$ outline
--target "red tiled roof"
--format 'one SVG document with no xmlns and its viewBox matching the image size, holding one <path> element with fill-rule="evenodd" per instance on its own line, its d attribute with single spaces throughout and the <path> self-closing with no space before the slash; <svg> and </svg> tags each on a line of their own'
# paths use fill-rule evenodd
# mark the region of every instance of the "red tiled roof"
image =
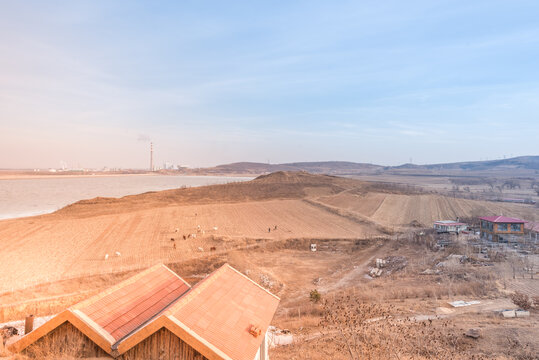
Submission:
<svg viewBox="0 0 539 360">
<path fill-rule="evenodd" d="M 190 286 L 173 272 L 163 265 L 159 265 L 121 283 L 109 290 L 73 307 L 83 313 L 102 328 L 117 341 L 156 316 L 189 290 Z"/>
<path fill-rule="evenodd" d="M 483 220 L 484 220 L 495 223 L 524 223 L 528 222 L 520 219 L 507 217 L 503 216 L 488 216 L 486 217 L 481 217 L 478 219 Z"/>
<path fill-rule="evenodd" d="M 164 265 L 157 265 L 130 278 L 105 291 L 75 305 L 50 320 L 40 327 L 26 335 L 10 346 L 12 350 L 18 352 L 27 347 L 66 321 L 70 322 L 108 353 L 115 356 L 123 353 L 163 327 L 170 330 L 196 350 L 204 353 L 205 357 L 230 360 L 251 360 L 256 356 L 279 302 L 279 298 L 269 292 L 227 264 L 225 264 L 191 289 L 187 283 Z M 260 335 L 254 336 L 248 331 L 252 325 L 260 331 Z"/>
<path fill-rule="evenodd" d="M 168 314 L 187 326 L 192 331 L 233 360 L 252 360 L 256 354 L 279 303 L 279 298 L 269 292 L 227 264 L 226 264 L 199 283 L 188 293 L 167 310 Z M 255 337 L 248 332 L 251 325 L 261 329 L 261 336 Z"/>
</svg>

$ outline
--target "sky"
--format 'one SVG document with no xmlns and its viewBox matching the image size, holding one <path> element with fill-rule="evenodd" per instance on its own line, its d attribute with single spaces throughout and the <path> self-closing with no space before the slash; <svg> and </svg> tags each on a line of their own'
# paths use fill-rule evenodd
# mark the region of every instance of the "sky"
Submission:
<svg viewBox="0 0 539 360">
<path fill-rule="evenodd" d="M 0 168 L 78 167 L 97 168 L 105 167 L 148 168 L 150 140 L 154 143 L 156 164 L 169 163 L 200 167 L 242 161 L 281 163 L 285 162 L 338 160 L 393 165 L 411 162 L 419 164 L 492 159 L 524 155 L 539 155 L 539 1 L 458 1 L 202 1 L 0 1 Z"/>
</svg>

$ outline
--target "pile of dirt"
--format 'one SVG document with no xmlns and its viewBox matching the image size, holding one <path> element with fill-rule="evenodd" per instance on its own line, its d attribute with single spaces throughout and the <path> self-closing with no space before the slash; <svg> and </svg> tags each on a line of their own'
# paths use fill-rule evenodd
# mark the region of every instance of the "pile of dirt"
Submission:
<svg viewBox="0 0 539 360">
<path fill-rule="evenodd" d="M 408 264 L 408 259 L 403 256 L 389 256 L 384 258 L 379 258 L 372 262 L 370 264 L 368 275 L 371 277 L 379 277 L 383 275 L 389 275 L 393 273 L 398 272 L 405 268 Z"/>
<path fill-rule="evenodd" d="M 416 220 L 412 220 L 408 225 L 410 227 L 419 228 L 426 227 L 418 221 Z"/>
<path fill-rule="evenodd" d="M 295 172 L 287 171 L 280 171 L 269 174 L 259 176 L 252 181 L 259 184 L 266 183 L 276 184 L 274 183 L 283 184 L 292 183 L 306 185 L 318 185 L 331 186 L 338 183 L 351 182 L 347 179 L 328 175 L 317 175 L 302 171 Z M 357 182 L 359 181 L 352 180 L 352 182 Z"/>
</svg>

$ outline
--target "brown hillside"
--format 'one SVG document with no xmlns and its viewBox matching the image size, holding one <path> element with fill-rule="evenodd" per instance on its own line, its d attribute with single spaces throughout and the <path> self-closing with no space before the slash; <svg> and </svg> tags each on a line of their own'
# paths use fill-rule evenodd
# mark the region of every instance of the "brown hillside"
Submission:
<svg viewBox="0 0 539 360">
<path fill-rule="evenodd" d="M 78 202 L 50 215 L 0 221 L 0 239 L 6 244 L 0 251 L 0 272 L 4 275 L 0 290 L 24 287 L 33 282 L 40 282 L 147 267 L 158 262 L 178 262 L 202 257 L 211 252 L 224 253 L 232 249 L 256 246 L 258 241 L 279 242 L 292 239 L 365 239 L 407 229 L 411 223 L 419 223 L 430 228 L 433 220 L 486 215 L 504 214 L 532 221 L 539 221 L 537 209 L 529 206 L 467 200 L 426 193 L 368 183 L 350 179 L 302 172 L 278 172 L 246 182 L 154 192 L 117 199 L 99 198 Z"/>
<path fill-rule="evenodd" d="M 138 210 L 153 207 L 218 203 L 230 203 L 279 199 L 299 199 L 312 196 L 318 196 L 336 194 L 348 189 L 359 188 L 365 186 L 364 182 L 355 180 L 324 175 L 314 175 L 304 172 L 281 172 L 263 175 L 251 181 L 245 182 L 240 182 L 191 188 L 182 188 L 127 196 L 120 198 L 106 198 L 100 197 L 92 199 L 79 201 L 60 210 L 54 214 L 64 216 L 91 216 Z"/>
</svg>

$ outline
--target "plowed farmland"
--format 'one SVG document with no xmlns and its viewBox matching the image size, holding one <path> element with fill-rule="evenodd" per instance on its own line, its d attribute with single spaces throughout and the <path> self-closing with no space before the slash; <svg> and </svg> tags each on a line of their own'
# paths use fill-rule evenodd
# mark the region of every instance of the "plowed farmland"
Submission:
<svg viewBox="0 0 539 360">
<path fill-rule="evenodd" d="M 536 208 L 529 206 L 463 199 L 431 194 L 424 194 L 414 195 L 378 193 L 374 192 L 358 195 L 344 192 L 336 195 L 321 197 L 318 201 L 325 204 L 350 211 L 366 217 L 375 222 L 388 226 L 406 226 L 415 221 L 425 226 L 430 227 L 433 221 L 444 219 L 455 219 L 459 217 L 471 217 L 486 216 L 483 214 L 508 214 L 532 221 L 539 221 L 539 213 Z"/>
</svg>

